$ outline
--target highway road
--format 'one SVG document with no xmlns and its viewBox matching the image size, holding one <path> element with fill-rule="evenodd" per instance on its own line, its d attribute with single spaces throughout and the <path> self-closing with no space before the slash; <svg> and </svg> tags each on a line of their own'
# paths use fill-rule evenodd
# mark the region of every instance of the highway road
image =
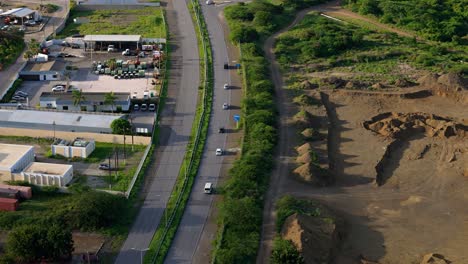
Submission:
<svg viewBox="0 0 468 264">
<path fill-rule="evenodd" d="M 192 21 L 185 0 L 172 0 L 167 2 L 167 20 L 171 37 L 170 41 L 171 49 L 171 64 L 168 94 L 165 107 L 161 115 L 160 130 L 160 145 L 156 151 L 154 160 L 146 175 L 150 184 L 145 188 L 146 196 L 143 204 L 124 244 L 115 262 L 119 264 L 138 263 L 140 259 L 140 251 L 148 248 L 154 233 L 161 220 L 163 212 L 176 180 L 187 147 L 196 108 L 199 82 L 199 56 L 197 50 L 197 41 Z"/>
<path fill-rule="evenodd" d="M 213 202 L 214 195 L 208 195 L 203 192 L 205 182 L 212 182 L 216 188 L 224 164 L 228 168 L 237 154 L 232 150 L 224 156 L 215 156 L 216 147 L 226 149 L 239 144 L 239 142 L 230 142 L 227 134 L 233 134 L 235 126 L 232 115 L 240 113 L 240 82 L 236 80 L 236 86 L 226 90 L 222 89 L 225 83 L 233 84 L 231 79 L 236 79 L 235 70 L 227 70 L 223 68 L 225 62 L 231 62 L 229 56 L 223 28 L 219 19 L 223 6 L 206 6 L 202 0 L 203 11 L 207 24 L 213 51 L 214 65 L 214 85 L 213 108 L 204 152 L 201 163 L 187 206 L 173 242 L 164 263 L 209 263 L 210 243 L 215 237 L 216 227 L 207 229 L 207 221 Z M 222 106 L 225 102 L 231 104 L 231 108 L 223 111 Z M 228 133 L 218 133 L 219 127 L 225 127 Z"/>
</svg>

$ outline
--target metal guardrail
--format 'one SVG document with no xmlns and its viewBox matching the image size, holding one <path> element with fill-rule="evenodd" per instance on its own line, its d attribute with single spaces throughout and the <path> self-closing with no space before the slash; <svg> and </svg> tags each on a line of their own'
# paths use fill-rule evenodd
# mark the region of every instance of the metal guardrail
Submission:
<svg viewBox="0 0 468 264">
<path fill-rule="evenodd" d="M 128 199 L 134 186 L 140 172 L 145 162 L 150 150 L 152 146 L 152 144 L 149 144 L 146 148 L 144 153 L 135 172 L 130 184 L 125 193 L 125 197 Z M 154 129 L 153 132 L 154 134 Z"/>
<path fill-rule="evenodd" d="M 193 150 L 197 149 L 205 115 L 206 107 L 207 103 L 208 71 L 208 66 L 207 49 L 205 39 L 210 37 L 206 36 L 202 28 L 200 17 L 201 13 L 200 7 L 197 0 L 191 0 L 193 9 L 197 22 L 201 37 L 201 40 L 204 52 L 204 69 L 205 67 L 204 76 L 204 86 L 202 110 L 195 139 L 194 141 Z M 184 176 L 184 182 L 181 190 L 178 195 L 176 203 L 171 215 L 166 223 L 165 227 L 164 232 L 157 248 L 154 256 L 151 262 L 155 263 L 160 251 L 165 238 L 170 227 L 175 217 L 178 207 L 179 207 L 188 182 L 188 175 L 191 170 L 193 165 L 194 155 L 194 151 L 191 151 L 191 154 L 188 167 L 186 168 Z M 162 214 L 168 214 L 167 206 Z"/>
</svg>

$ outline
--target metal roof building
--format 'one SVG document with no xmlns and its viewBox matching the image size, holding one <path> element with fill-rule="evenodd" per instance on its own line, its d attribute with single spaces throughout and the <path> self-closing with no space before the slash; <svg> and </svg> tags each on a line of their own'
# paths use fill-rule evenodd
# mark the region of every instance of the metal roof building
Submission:
<svg viewBox="0 0 468 264">
<path fill-rule="evenodd" d="M 121 50 L 121 49 L 126 48 L 137 49 L 141 41 L 141 35 L 86 35 L 83 39 L 87 47 L 92 47 L 97 48 L 100 50 L 106 50 L 108 45 L 113 45 L 117 48 Z"/>
<path fill-rule="evenodd" d="M 36 11 L 28 8 L 15 8 L 0 14 L 0 16 L 4 16 L 21 17 L 26 17 L 33 14 L 38 11 Z"/>
</svg>

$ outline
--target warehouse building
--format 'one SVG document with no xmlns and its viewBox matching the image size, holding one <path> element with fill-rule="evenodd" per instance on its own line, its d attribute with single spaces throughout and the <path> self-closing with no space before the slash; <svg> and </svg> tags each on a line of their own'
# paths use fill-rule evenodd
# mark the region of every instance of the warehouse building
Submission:
<svg viewBox="0 0 468 264">
<path fill-rule="evenodd" d="M 114 45 L 115 49 L 122 50 L 128 49 L 135 50 L 140 48 L 141 39 L 141 35 L 85 35 L 83 39 L 86 49 L 91 49 L 103 51 L 107 51 L 109 45 Z"/>
<path fill-rule="evenodd" d="M 50 163 L 32 162 L 22 173 L 24 180 L 32 184 L 43 186 L 50 186 L 65 187 L 72 180 L 73 176 L 73 166 L 65 164 L 54 164 Z"/>
<path fill-rule="evenodd" d="M 52 145 L 51 150 L 53 155 L 60 155 L 69 158 L 75 157 L 86 158 L 93 152 L 95 148 L 95 144 L 94 140 L 88 140 L 81 138 L 77 138 L 73 141 L 70 141 L 62 139 L 56 139 Z"/>
<path fill-rule="evenodd" d="M 5 144 L 0 144 L 0 181 L 8 181 L 15 180 L 13 174 L 21 172 L 25 168 L 32 162 L 34 161 L 34 146 L 23 145 Z"/>
<path fill-rule="evenodd" d="M 29 62 L 19 74 L 19 78 L 30 81 L 48 81 L 59 80 L 62 78 L 64 71 L 66 67 L 66 63 L 62 61 L 56 61 L 40 62 Z"/>
<path fill-rule="evenodd" d="M 42 92 L 40 96 L 40 107 L 47 108 L 54 108 L 58 110 L 71 111 L 79 111 L 102 112 L 108 112 L 115 111 L 119 112 L 124 111 L 129 111 L 131 104 L 130 93 L 120 92 L 114 92 L 115 99 L 114 104 L 115 105 L 105 104 L 105 96 L 109 93 L 93 92 L 82 92 L 83 98 L 84 98 L 80 103 L 80 105 L 76 105 L 73 97 L 73 93 L 64 93 Z"/>
</svg>

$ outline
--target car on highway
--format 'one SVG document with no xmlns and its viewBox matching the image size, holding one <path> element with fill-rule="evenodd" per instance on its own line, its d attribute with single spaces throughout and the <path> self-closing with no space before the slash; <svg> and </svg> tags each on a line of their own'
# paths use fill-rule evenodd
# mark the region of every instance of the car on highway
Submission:
<svg viewBox="0 0 468 264">
<path fill-rule="evenodd" d="M 218 133 L 225 133 L 225 128 L 224 127 L 220 127 L 218 130 Z"/>
<path fill-rule="evenodd" d="M 65 91 L 65 87 L 63 86 L 58 85 L 60 86 L 55 86 L 52 88 L 52 92 L 61 92 Z"/>
<path fill-rule="evenodd" d="M 223 103 L 222 108 L 224 110 L 230 109 L 229 108 L 229 104 L 227 103 Z"/>
<path fill-rule="evenodd" d="M 213 183 L 209 182 L 208 182 L 206 183 L 205 184 L 204 189 L 204 193 L 207 194 L 211 194 L 213 190 Z"/>
<path fill-rule="evenodd" d="M 217 148 L 215 153 L 217 157 L 218 156 L 222 156 L 223 154 L 223 150 L 221 148 Z"/>
<path fill-rule="evenodd" d="M 141 111 L 146 111 L 148 108 L 147 104 L 142 104 L 141 107 Z"/>
<path fill-rule="evenodd" d="M 225 90 L 228 89 L 229 89 L 229 84 L 227 83 L 225 83 L 223 87 Z"/>
<path fill-rule="evenodd" d="M 155 111 L 155 104 L 150 104 L 148 110 L 151 111 Z"/>
</svg>

